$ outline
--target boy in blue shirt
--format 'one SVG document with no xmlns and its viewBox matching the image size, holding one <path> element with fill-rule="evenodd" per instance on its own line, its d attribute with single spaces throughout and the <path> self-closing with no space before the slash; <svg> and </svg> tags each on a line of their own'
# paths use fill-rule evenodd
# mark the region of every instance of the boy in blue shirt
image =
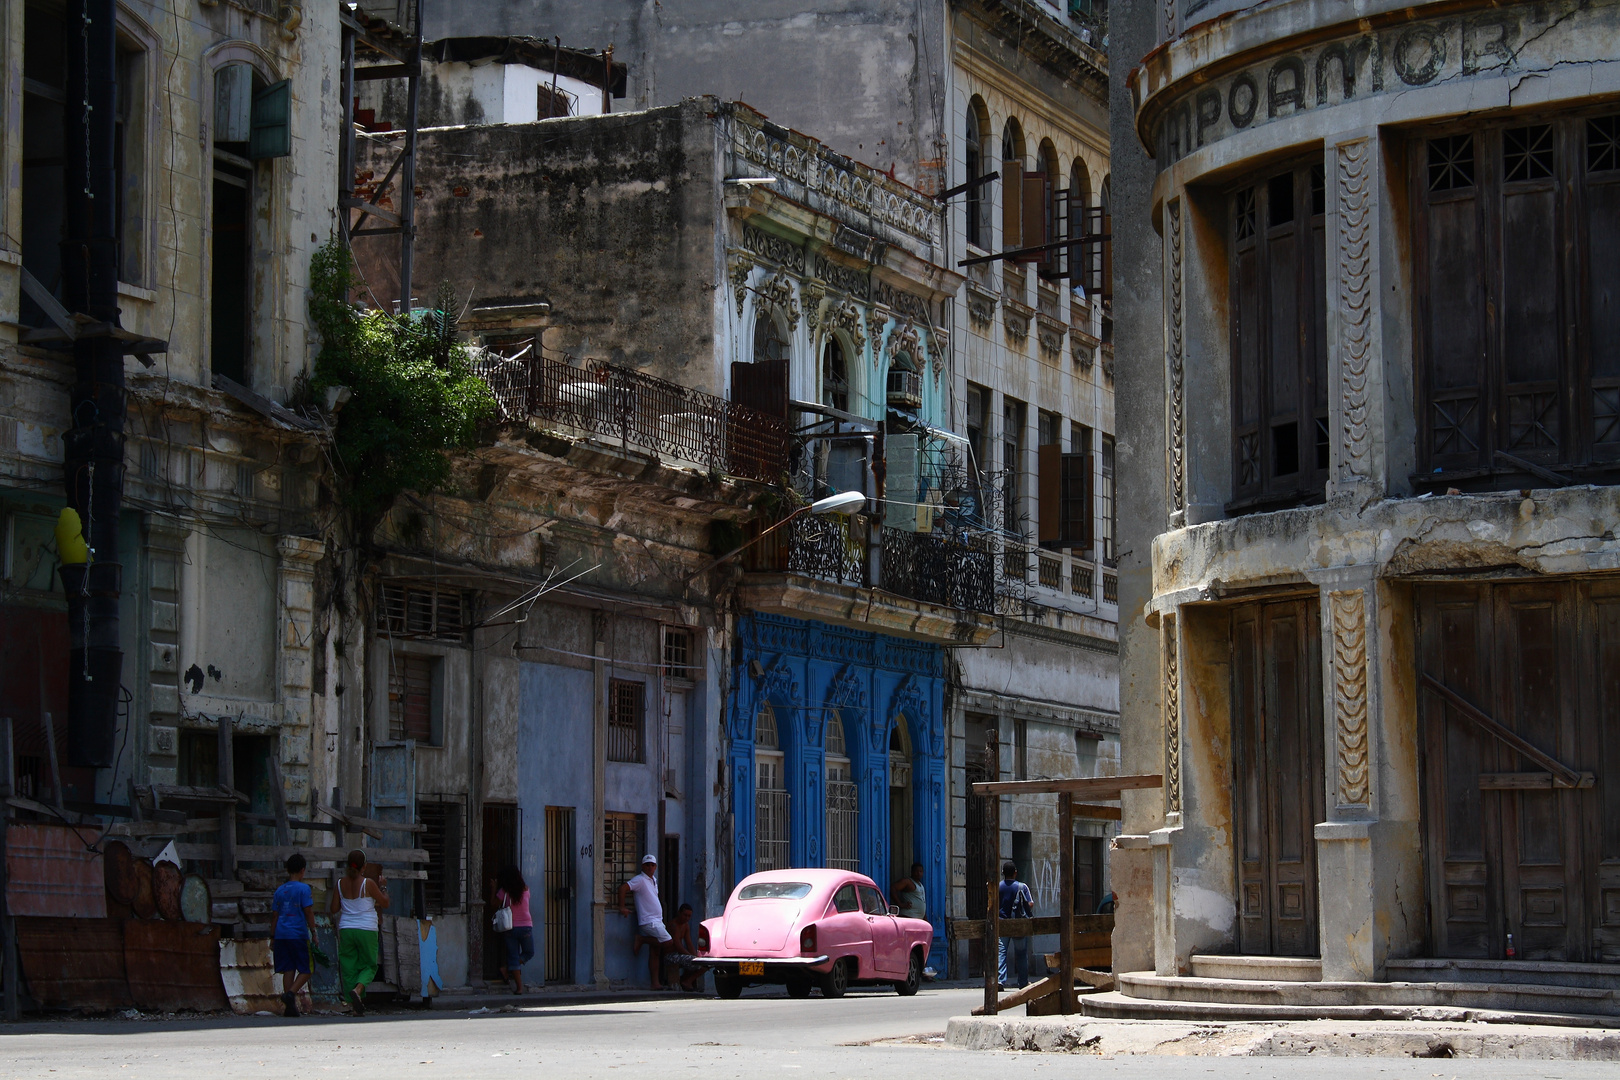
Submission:
<svg viewBox="0 0 1620 1080">
<path fill-rule="evenodd" d="M 283 976 L 284 1016 L 298 1017 L 297 994 L 309 983 L 311 971 L 309 942 L 315 930 L 312 889 L 303 881 L 307 860 L 296 851 L 285 862 L 289 880 L 276 889 L 271 900 L 276 920 L 272 944 L 275 972 Z"/>
</svg>

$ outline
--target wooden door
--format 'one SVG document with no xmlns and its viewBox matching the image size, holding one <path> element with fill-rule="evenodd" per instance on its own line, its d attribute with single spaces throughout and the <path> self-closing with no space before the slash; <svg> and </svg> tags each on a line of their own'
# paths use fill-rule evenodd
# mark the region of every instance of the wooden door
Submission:
<svg viewBox="0 0 1620 1080">
<path fill-rule="evenodd" d="M 1524 960 L 1579 961 L 1620 959 L 1620 799 L 1608 779 L 1620 762 L 1615 716 L 1620 697 L 1620 587 L 1540 582 L 1430 587 L 1420 594 L 1420 673 L 1441 683 L 1486 718 L 1484 724 L 1428 686 L 1421 697 L 1425 759 L 1425 842 L 1431 893 L 1430 928 L 1436 956 L 1505 959 L 1511 934 L 1515 956 Z M 1586 777 L 1578 786 L 1554 786 L 1553 773 L 1490 729 L 1498 724 L 1546 757 Z"/>
<path fill-rule="evenodd" d="M 1251 604 L 1238 607 L 1232 615 L 1233 700 L 1233 814 L 1238 880 L 1238 950 L 1244 954 L 1312 956 L 1319 953 L 1317 879 L 1314 827 L 1325 815 L 1319 601 L 1309 598 Z"/>
</svg>

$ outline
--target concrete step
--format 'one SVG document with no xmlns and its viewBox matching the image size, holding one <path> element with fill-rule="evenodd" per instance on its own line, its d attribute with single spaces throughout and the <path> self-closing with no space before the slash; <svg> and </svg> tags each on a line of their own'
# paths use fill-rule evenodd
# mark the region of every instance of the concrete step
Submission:
<svg viewBox="0 0 1620 1080">
<path fill-rule="evenodd" d="M 1322 977 L 1322 964 L 1319 958 L 1250 956 L 1208 954 L 1191 956 L 1190 961 L 1192 975 L 1201 978 L 1279 982 L 1319 982 Z"/>
<path fill-rule="evenodd" d="M 1228 1023 L 1294 1021 L 1419 1021 L 1430 1024 L 1499 1024 L 1620 1029 L 1620 1017 L 1583 1014 L 1533 1012 L 1521 1013 L 1497 1010 L 1450 1008 L 1425 1006 L 1355 1005 L 1346 1006 L 1256 1005 L 1137 998 L 1117 991 L 1084 996 L 1079 1001 L 1081 1015 L 1105 1019 Z"/>
<path fill-rule="evenodd" d="M 1424 1007 L 1495 1010 L 1516 1013 L 1553 1013 L 1620 1017 L 1620 1005 L 1614 986 L 1596 987 L 1470 982 L 1307 982 L 1158 976 L 1148 971 L 1118 975 L 1118 992 L 1140 999 L 1315 1009 L 1338 1007 Z"/>
<path fill-rule="evenodd" d="M 1385 967 L 1389 981 L 1435 982 L 1498 983 L 1603 988 L 1620 987 L 1620 964 L 1613 964 L 1461 959 L 1390 959 Z"/>
</svg>

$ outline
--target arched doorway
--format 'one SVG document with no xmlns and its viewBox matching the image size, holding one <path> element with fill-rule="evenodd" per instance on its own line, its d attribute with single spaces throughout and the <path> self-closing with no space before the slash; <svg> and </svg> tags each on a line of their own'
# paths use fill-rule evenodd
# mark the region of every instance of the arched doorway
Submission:
<svg viewBox="0 0 1620 1080">
<path fill-rule="evenodd" d="M 830 868 L 858 871 L 860 867 L 857 830 L 859 805 L 858 788 L 852 779 L 851 764 L 843 721 L 839 710 L 833 709 L 828 714 L 826 740 L 826 850 L 825 865 Z"/>
<path fill-rule="evenodd" d="M 770 705 L 761 705 L 756 718 L 755 755 L 755 837 L 754 870 L 785 869 L 790 863 L 789 798 L 786 790 L 784 761 L 776 715 Z"/>
<path fill-rule="evenodd" d="M 914 792 L 912 747 L 906 716 L 899 715 L 891 727 L 888 747 L 889 767 L 889 843 L 886 889 L 890 883 L 908 875 L 914 858 Z"/>
</svg>

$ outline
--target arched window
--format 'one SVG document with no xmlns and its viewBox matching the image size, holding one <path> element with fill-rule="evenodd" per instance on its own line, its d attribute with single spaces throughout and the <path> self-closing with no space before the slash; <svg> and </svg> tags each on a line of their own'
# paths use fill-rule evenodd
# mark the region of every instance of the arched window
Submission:
<svg viewBox="0 0 1620 1080">
<path fill-rule="evenodd" d="M 774 710 L 768 705 L 762 705 L 756 719 L 755 756 L 756 773 L 755 870 L 784 869 L 789 865 L 789 840 L 788 795 L 785 785 L 783 758 Z"/>
<path fill-rule="evenodd" d="M 889 765 L 890 859 L 889 874 L 892 881 L 908 875 L 914 857 L 912 763 L 912 750 L 906 716 L 896 716 L 890 735 L 888 750 Z"/>
<path fill-rule="evenodd" d="M 789 343 L 773 315 L 768 312 L 761 312 L 756 318 L 754 331 L 753 358 L 756 362 L 763 361 L 785 361 L 789 353 Z"/>
<path fill-rule="evenodd" d="M 848 411 L 850 394 L 849 367 L 842 342 L 837 336 L 830 336 L 824 346 L 822 358 L 822 403 L 832 408 Z"/>
<path fill-rule="evenodd" d="M 1052 242 L 1058 238 L 1059 218 L 1056 190 L 1060 173 L 1056 149 L 1050 139 L 1043 139 L 1039 147 L 1037 172 L 1026 179 L 1026 193 L 1033 202 L 1038 199 L 1039 217 L 1034 214 L 1034 204 L 1026 218 L 1027 226 L 1023 242 L 1026 247 Z M 1055 276 L 1060 269 L 1057 251 L 1047 251 L 1030 256 L 1031 260 L 1038 264 L 1038 273 L 1047 278 Z"/>
<path fill-rule="evenodd" d="M 857 871 L 859 867 L 857 840 L 858 796 L 857 785 L 851 780 L 851 765 L 847 750 L 846 734 L 840 711 L 830 709 L 827 721 L 826 744 L 826 801 L 827 867 Z"/>
<path fill-rule="evenodd" d="M 1091 192 L 1089 173 L 1083 161 L 1077 157 L 1072 162 L 1068 190 L 1068 209 L 1066 238 L 1076 238 L 1093 232 L 1090 210 Z M 1084 283 L 1087 279 L 1086 255 L 1097 248 L 1074 244 L 1067 249 L 1067 256 L 1070 285 L 1084 292 Z"/>
<path fill-rule="evenodd" d="M 989 125 L 987 111 L 982 100 L 976 96 L 970 102 L 966 117 L 965 138 L 965 181 L 970 182 L 985 174 L 983 142 L 988 133 Z M 968 243 L 987 248 L 989 241 L 984 199 L 985 191 L 984 186 L 973 186 L 965 193 L 966 230 Z"/>
</svg>

